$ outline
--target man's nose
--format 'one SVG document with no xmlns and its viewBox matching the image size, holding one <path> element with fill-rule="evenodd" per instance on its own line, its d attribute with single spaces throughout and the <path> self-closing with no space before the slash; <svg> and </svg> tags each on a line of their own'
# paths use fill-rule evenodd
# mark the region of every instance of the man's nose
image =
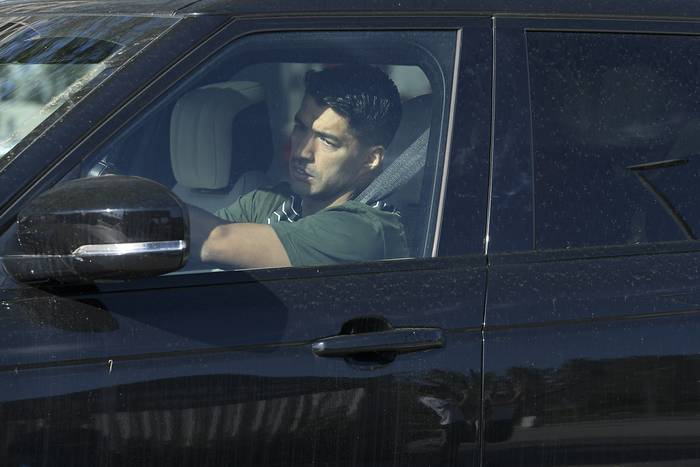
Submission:
<svg viewBox="0 0 700 467">
<path fill-rule="evenodd" d="M 309 133 L 309 134 L 303 136 L 299 143 L 298 150 L 296 156 L 300 158 L 307 159 L 313 159 L 314 152 L 313 143 L 313 134 Z"/>
</svg>

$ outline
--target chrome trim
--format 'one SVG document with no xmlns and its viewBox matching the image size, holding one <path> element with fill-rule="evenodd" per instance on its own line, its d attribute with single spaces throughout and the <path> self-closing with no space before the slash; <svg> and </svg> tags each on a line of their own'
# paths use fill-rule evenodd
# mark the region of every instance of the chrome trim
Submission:
<svg viewBox="0 0 700 467">
<path fill-rule="evenodd" d="M 443 160 L 443 171 L 440 190 L 434 235 L 431 257 L 436 257 L 439 249 L 439 242 L 441 234 L 447 182 L 449 171 L 450 158 L 452 147 L 452 140 L 454 128 L 455 111 L 457 98 L 458 82 L 462 44 L 463 27 L 457 31 L 455 46 L 455 57 L 453 73 L 452 92 L 448 116 L 447 137 L 444 151 L 445 156 Z"/>
<path fill-rule="evenodd" d="M 186 242 L 181 240 L 175 241 L 138 242 L 134 243 L 110 244 L 84 245 L 79 247 L 73 251 L 72 255 L 78 257 L 111 256 L 152 253 L 163 253 L 184 252 L 186 249 Z"/>
<path fill-rule="evenodd" d="M 494 163 L 495 149 L 496 113 L 496 53 L 497 55 L 496 42 L 497 37 L 496 30 L 496 18 L 492 16 L 492 71 L 491 94 L 491 111 L 490 134 L 489 160 L 488 175 L 487 208 L 486 226 L 483 247 L 484 254 L 488 256 L 490 243 L 491 219 L 492 210 L 493 192 Z"/>
</svg>

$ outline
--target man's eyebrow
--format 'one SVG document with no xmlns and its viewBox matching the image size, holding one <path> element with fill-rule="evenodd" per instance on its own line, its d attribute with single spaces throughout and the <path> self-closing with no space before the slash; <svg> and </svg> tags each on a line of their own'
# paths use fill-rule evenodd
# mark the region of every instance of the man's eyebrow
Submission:
<svg viewBox="0 0 700 467">
<path fill-rule="evenodd" d="M 329 140 L 338 145 L 342 144 L 342 139 L 336 135 L 329 133 L 321 131 L 316 130 L 312 128 L 310 129 L 316 136 L 324 138 Z M 304 129 L 309 127 L 304 123 L 299 115 L 294 115 L 294 122 L 299 125 L 301 125 Z"/>
<path fill-rule="evenodd" d="M 312 129 L 312 132 L 316 135 L 323 138 L 330 140 L 335 144 L 341 144 L 342 142 L 341 138 L 333 134 Z"/>
</svg>

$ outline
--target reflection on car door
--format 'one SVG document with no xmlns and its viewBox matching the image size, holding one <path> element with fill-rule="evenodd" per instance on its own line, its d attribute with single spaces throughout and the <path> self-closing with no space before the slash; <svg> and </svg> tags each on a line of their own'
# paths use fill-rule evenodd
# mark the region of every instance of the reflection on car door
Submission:
<svg viewBox="0 0 700 467">
<path fill-rule="evenodd" d="M 422 465 L 439 455 L 447 461 L 457 447 L 462 455 L 476 460 L 475 429 L 479 413 L 480 309 L 484 284 L 484 269 L 478 258 L 457 271 L 437 259 L 382 265 L 362 271 L 335 270 L 266 279 L 264 273 L 219 273 L 216 284 L 208 278 L 163 278 L 140 290 L 105 290 L 59 298 L 32 291 L 16 292 L 16 300 L 7 302 L 3 325 L 16 339 L 5 339 L 2 412 L 6 421 L 3 455 L 7 465 L 52 465 L 53 459 L 76 459 L 76 463 L 97 464 L 146 455 L 148 465 L 183 465 L 213 461 L 243 465 L 290 465 L 394 462 L 404 465 Z M 313 353 L 311 344 L 326 336 L 383 330 L 388 327 L 429 327 L 443 330 L 444 347 L 397 355 L 389 351 L 322 357 Z M 474 332 L 452 332 L 448 329 L 472 327 Z"/>
</svg>

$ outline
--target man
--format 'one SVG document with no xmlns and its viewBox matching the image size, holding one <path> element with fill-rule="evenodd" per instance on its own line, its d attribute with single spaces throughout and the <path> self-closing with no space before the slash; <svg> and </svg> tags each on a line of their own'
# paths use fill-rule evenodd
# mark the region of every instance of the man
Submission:
<svg viewBox="0 0 700 467">
<path fill-rule="evenodd" d="M 401 116 L 401 104 L 397 88 L 384 72 L 376 68 L 362 65 L 344 65 L 317 72 L 309 72 L 306 77 L 306 93 L 295 117 L 295 125 L 291 136 L 290 183 L 249 193 L 230 206 L 219 211 L 216 217 L 197 209 L 191 209 L 193 254 L 200 252 L 200 260 L 244 268 L 299 266 L 375 260 L 407 256 L 406 240 L 399 214 L 380 202 L 371 206 L 352 200 L 379 174 L 385 150 L 397 129 Z"/>
</svg>

